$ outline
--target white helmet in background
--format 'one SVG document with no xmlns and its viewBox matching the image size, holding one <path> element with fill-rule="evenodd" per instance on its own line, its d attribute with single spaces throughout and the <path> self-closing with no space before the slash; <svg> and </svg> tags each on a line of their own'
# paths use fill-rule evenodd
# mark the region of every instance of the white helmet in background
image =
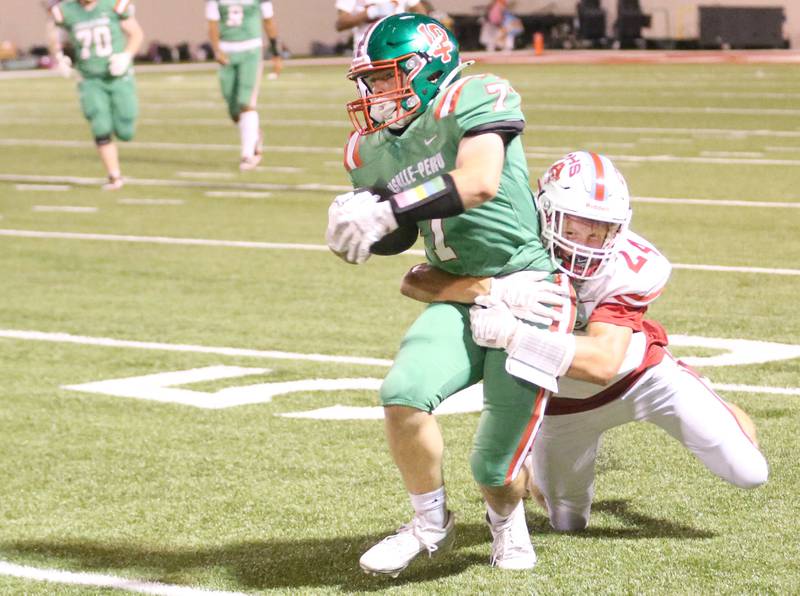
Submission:
<svg viewBox="0 0 800 596">
<path fill-rule="evenodd" d="M 593 279 L 603 274 L 603 267 L 618 250 L 619 240 L 627 230 L 631 217 L 630 198 L 626 182 L 608 157 L 585 151 L 577 151 L 568 154 L 554 163 L 538 181 L 537 206 L 540 219 L 542 239 L 558 269 L 575 279 L 584 280 Z M 571 240 L 565 230 L 565 222 L 569 217 L 607 224 L 605 237 L 599 242 L 600 246 L 591 246 Z"/>
</svg>

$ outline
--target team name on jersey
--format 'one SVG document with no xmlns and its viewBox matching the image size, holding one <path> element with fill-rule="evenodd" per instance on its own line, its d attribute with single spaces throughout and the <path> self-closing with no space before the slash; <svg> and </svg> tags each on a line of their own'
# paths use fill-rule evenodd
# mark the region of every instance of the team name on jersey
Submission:
<svg viewBox="0 0 800 596">
<path fill-rule="evenodd" d="M 73 25 L 74 30 L 92 29 L 93 28 L 100 25 L 110 25 L 110 20 L 108 16 L 104 16 L 99 18 L 93 19 L 89 21 L 84 21 L 78 22 Z"/>
<path fill-rule="evenodd" d="M 392 192 L 397 193 L 405 189 L 418 184 L 421 180 L 436 174 L 445 168 L 445 161 L 440 151 L 433 156 L 422 159 L 417 164 L 406 167 L 395 175 L 387 185 Z"/>
</svg>

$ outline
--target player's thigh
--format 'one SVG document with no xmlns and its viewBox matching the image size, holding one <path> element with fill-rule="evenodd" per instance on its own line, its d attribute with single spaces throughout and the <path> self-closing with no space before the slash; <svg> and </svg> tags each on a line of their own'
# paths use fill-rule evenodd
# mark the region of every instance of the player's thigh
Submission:
<svg viewBox="0 0 800 596">
<path fill-rule="evenodd" d="M 114 81 L 112 85 L 112 116 L 115 135 L 122 140 L 127 141 L 132 139 L 135 133 L 136 121 L 138 117 L 139 108 L 135 80 L 132 74 Z"/>
<path fill-rule="evenodd" d="M 719 396 L 695 372 L 668 357 L 654 368 L 652 378 L 647 388 L 652 395 L 638 398 L 652 404 L 651 409 L 643 419 L 658 425 L 689 449 L 709 470 L 729 482 L 741 487 L 750 488 L 765 483 L 768 473 L 766 460 L 741 427 L 733 413 Z"/>
<path fill-rule="evenodd" d="M 509 483 L 515 478 L 541 424 L 546 403 L 546 392 L 538 387 L 508 374 L 505 370 L 506 353 L 500 350 L 487 350 L 484 371 L 484 401 L 470 459 L 473 475 L 480 484 L 492 486 L 501 486 Z"/>
<path fill-rule="evenodd" d="M 237 94 L 236 98 L 240 108 L 246 107 L 255 108 L 257 104 L 259 91 L 263 69 L 263 63 L 260 50 L 250 50 L 252 51 L 242 52 L 238 60 L 238 83 L 236 92 Z"/>
<path fill-rule="evenodd" d="M 235 119 L 239 116 L 239 106 L 237 96 L 238 72 L 238 65 L 232 61 L 228 64 L 220 67 L 218 74 L 220 89 L 224 100 L 227 106 L 230 116 Z"/>
<path fill-rule="evenodd" d="M 79 85 L 79 92 L 81 108 L 85 118 L 89 121 L 94 138 L 110 135 L 113 129 L 110 92 L 102 80 L 86 78 Z"/>
<path fill-rule="evenodd" d="M 481 380 L 485 350 L 474 344 L 471 337 L 468 307 L 446 303 L 437 303 L 429 305 L 411 326 L 404 337 L 394 362 L 381 387 L 381 401 L 384 406 L 393 405 L 407 406 L 430 412 L 450 395 Z"/>
</svg>

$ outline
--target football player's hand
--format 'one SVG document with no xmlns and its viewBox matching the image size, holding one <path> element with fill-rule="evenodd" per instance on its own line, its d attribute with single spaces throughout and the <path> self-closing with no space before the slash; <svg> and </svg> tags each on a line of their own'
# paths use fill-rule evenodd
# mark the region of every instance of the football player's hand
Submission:
<svg viewBox="0 0 800 596">
<path fill-rule="evenodd" d="M 562 312 L 552 307 L 564 304 L 564 297 L 569 295 L 568 289 L 546 280 L 550 273 L 538 271 L 521 271 L 502 277 L 492 278 L 489 297 L 492 302 L 501 302 L 506 304 L 515 317 L 537 324 L 548 326 L 562 318 Z"/>
<path fill-rule="evenodd" d="M 65 78 L 70 78 L 72 74 L 72 63 L 71 59 L 62 52 L 58 52 L 55 57 L 55 68 L 60 75 Z"/>
<path fill-rule="evenodd" d="M 368 17 L 371 22 L 387 16 L 394 14 L 397 4 L 397 3 L 391 0 L 388 0 L 380 2 L 376 2 L 367 6 L 366 11 Z"/>
<path fill-rule="evenodd" d="M 112 76 L 117 77 L 122 76 L 128 72 L 132 62 L 132 55 L 128 52 L 123 51 L 119 53 L 111 55 L 109 59 L 109 72 Z"/>
<path fill-rule="evenodd" d="M 229 63 L 229 59 L 226 53 L 220 50 L 214 52 L 214 58 L 220 65 L 224 66 Z"/>
<path fill-rule="evenodd" d="M 359 191 L 337 196 L 329 210 L 329 221 L 326 237 L 331 250 L 346 261 L 353 264 L 362 264 L 369 258 L 371 245 L 399 227 L 392 210 L 391 203 L 387 201 L 379 202 L 380 197 L 368 191 Z"/>
<path fill-rule="evenodd" d="M 499 349 L 506 349 L 512 344 L 514 336 L 519 326 L 523 325 L 512 313 L 508 306 L 502 302 L 498 302 L 486 307 L 480 306 L 474 306 L 470 308 L 470 318 L 473 340 L 480 346 Z M 480 297 L 476 302 L 490 303 L 485 297 Z"/>
</svg>

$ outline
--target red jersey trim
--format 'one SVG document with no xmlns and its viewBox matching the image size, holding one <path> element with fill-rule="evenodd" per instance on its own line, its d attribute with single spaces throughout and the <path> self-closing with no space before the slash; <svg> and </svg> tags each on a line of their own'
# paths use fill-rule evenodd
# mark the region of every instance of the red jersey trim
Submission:
<svg viewBox="0 0 800 596">
<path fill-rule="evenodd" d="M 636 331 L 642 331 L 643 327 L 643 318 L 647 307 L 639 308 L 613 303 L 604 303 L 599 305 L 592 313 L 589 319 L 589 323 L 595 322 L 606 323 L 624 327 L 628 327 Z"/>
<path fill-rule="evenodd" d="M 520 442 L 518 444 L 508 468 L 504 480 L 504 485 L 510 484 L 516 477 L 525 459 L 533 444 L 536 435 L 541 425 L 547 405 L 551 393 L 543 388 L 540 388 L 535 398 L 535 402 L 532 415 L 529 420 Z"/>
</svg>

